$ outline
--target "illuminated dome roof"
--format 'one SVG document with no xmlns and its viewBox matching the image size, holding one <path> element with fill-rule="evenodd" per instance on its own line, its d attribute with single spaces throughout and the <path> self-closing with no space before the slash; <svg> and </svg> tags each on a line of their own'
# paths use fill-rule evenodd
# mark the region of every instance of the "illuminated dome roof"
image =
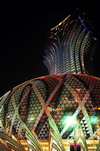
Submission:
<svg viewBox="0 0 100 151">
<path fill-rule="evenodd" d="M 35 132 L 39 140 L 40 139 L 48 139 L 48 131 L 49 127 L 48 120 L 49 116 L 51 115 L 55 122 L 62 137 L 63 138 L 73 138 L 73 132 L 75 127 L 75 123 L 71 124 L 67 119 L 68 117 L 73 118 L 74 123 L 74 119 L 79 118 L 82 124 L 85 135 L 87 138 L 92 137 L 95 133 L 94 124 L 96 124 L 94 120 L 94 123 L 91 119 L 96 117 L 100 108 L 100 79 L 89 75 L 77 74 L 59 74 L 57 75 L 49 75 L 34 79 L 28 81 L 14 88 L 9 92 L 2 97 L 2 115 L 0 119 L 2 122 L 2 126 L 1 128 L 3 132 L 5 125 L 6 122 L 6 130 L 13 134 L 18 138 L 23 139 L 25 139 L 24 136 L 25 131 L 22 124 L 22 121 L 33 131 Z"/>
</svg>

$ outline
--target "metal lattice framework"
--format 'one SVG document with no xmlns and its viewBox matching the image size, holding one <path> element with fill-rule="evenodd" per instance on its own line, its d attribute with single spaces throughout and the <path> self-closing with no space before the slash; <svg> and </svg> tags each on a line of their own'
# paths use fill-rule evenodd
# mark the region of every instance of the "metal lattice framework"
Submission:
<svg viewBox="0 0 100 151">
<path fill-rule="evenodd" d="M 25 131 L 22 124 L 21 125 L 21 121 L 25 122 L 28 127 L 37 134 L 38 139 L 48 139 L 49 136 L 48 131 L 49 127 L 48 118 L 52 118 L 57 126 L 58 129 L 63 139 L 64 138 L 73 138 L 73 132 L 75 127 L 70 128 L 71 123 L 69 121 L 64 127 L 63 122 L 63 117 L 68 116 L 72 116 L 74 121 L 74 118 L 78 117 L 80 120 L 82 124 L 84 131 L 86 137 L 93 137 L 94 133 L 95 133 L 93 124 L 91 124 L 90 117 L 94 116 L 98 116 L 98 109 L 100 106 L 100 82 L 99 78 L 98 78 L 91 76 L 79 74 L 62 74 L 58 75 L 50 75 L 34 79 L 24 83 L 14 88 L 13 90 L 2 97 L 1 106 L 2 106 L 1 110 L 0 114 L 1 112 L 0 120 L 2 124 L 1 129 L 1 131 L 8 131 L 9 134 L 13 134 L 17 137 L 21 139 L 24 139 L 24 135 Z"/>
</svg>

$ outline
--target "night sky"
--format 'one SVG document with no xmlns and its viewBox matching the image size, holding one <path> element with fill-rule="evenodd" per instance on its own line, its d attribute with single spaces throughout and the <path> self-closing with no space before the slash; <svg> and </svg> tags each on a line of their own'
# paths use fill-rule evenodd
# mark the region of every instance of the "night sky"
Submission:
<svg viewBox="0 0 100 151">
<path fill-rule="evenodd" d="M 5 2 L 0 5 L 0 12 L 1 10 L 0 17 L 0 70 L 0 76 L 1 74 L 0 81 L 0 96 L 1 96 L 8 91 L 19 84 L 33 78 L 48 74 L 48 72 L 43 62 L 44 50 L 46 46 L 47 36 L 47 34 L 51 28 L 58 24 L 61 21 L 75 10 L 77 6 L 80 10 L 85 12 L 94 27 L 93 33 L 98 40 L 98 47 L 94 60 L 94 75 L 98 77 L 100 77 L 100 48 L 99 50 L 100 44 L 100 14 L 99 2 L 98 0 L 98 5 L 95 1 L 91 1 L 91 3 L 86 3 L 85 1 L 77 3 L 74 1 L 69 0 L 69 3 L 67 0 L 65 1 L 33 1 L 20 3 L 18 1 L 11 3 L 5 4 Z"/>
</svg>

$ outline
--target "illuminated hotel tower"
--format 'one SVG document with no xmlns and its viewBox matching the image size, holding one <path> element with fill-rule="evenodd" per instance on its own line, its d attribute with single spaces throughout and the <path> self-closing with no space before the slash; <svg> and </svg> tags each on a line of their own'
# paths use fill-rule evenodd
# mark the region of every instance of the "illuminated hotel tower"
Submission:
<svg viewBox="0 0 100 151">
<path fill-rule="evenodd" d="M 45 150 L 46 151 L 62 151 L 69 150 L 69 142 L 73 142 L 80 143 L 81 147 L 84 151 L 88 151 L 92 149 L 99 151 L 100 143 L 99 141 L 100 137 L 100 119 L 99 115 L 100 107 L 100 78 L 92 76 L 93 72 L 92 69 L 92 65 L 94 53 L 96 49 L 97 41 L 93 34 L 91 30 L 92 28 L 89 22 L 84 13 L 79 13 L 78 8 L 74 13 L 66 18 L 56 26 L 50 30 L 49 39 L 47 43 L 47 49 L 45 50 L 46 56 L 44 56 L 45 60 L 44 62 L 48 69 L 49 75 L 44 76 L 32 79 L 21 84 L 15 87 L 10 91 L 3 95 L 0 100 L 0 144 L 0 149 L 5 150 L 12 149 L 16 151 L 26 151 L 25 150 L 41 151 Z M 25 147 L 23 149 L 22 145 Z M 16 142 L 15 140 L 19 140 Z"/>
<path fill-rule="evenodd" d="M 72 15 L 70 15 L 61 22 L 56 26 L 50 30 L 50 40 L 47 46 L 48 46 L 44 53 L 46 53 L 45 60 L 44 62 L 47 67 L 49 71 L 49 74 L 70 73 L 85 74 L 93 74 L 92 67 L 93 56 L 97 46 L 96 37 L 95 39 L 91 30 L 90 32 L 90 27 L 88 19 L 87 20 L 84 13 L 79 15 L 79 13 L 77 9 Z"/>
</svg>

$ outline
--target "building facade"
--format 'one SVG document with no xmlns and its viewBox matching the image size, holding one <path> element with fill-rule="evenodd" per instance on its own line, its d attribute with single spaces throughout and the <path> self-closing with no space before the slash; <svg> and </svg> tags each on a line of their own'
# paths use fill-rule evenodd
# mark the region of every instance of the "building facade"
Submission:
<svg viewBox="0 0 100 151">
<path fill-rule="evenodd" d="M 45 60 L 44 62 L 47 67 L 49 71 L 49 74 L 71 73 L 84 74 L 88 74 L 93 75 L 92 65 L 93 61 L 93 57 L 96 49 L 97 47 L 97 40 L 94 36 L 91 30 L 92 30 L 90 23 L 87 18 L 86 18 L 84 13 L 80 13 L 77 9 L 72 13 L 74 14 L 70 15 L 61 22 L 56 26 L 50 30 L 50 34 L 48 43 L 47 44 L 47 49 L 45 50 L 46 56 L 44 56 Z"/>
<path fill-rule="evenodd" d="M 44 56 L 45 60 L 44 62 L 48 69 L 50 75 L 45 76 L 32 79 L 21 84 L 15 87 L 10 91 L 5 94 L 1 97 L 0 106 L 0 132 L 2 140 L 1 144 L 4 146 L 0 148 L 13 148 L 15 143 L 13 137 L 20 141 L 22 144 L 27 142 L 29 144 L 23 149 L 20 145 L 20 143 L 14 146 L 17 146 L 15 150 L 18 150 L 18 146 L 23 150 L 34 150 L 38 151 L 47 150 L 58 150 L 60 151 L 69 150 L 69 142 L 73 142 L 80 143 L 81 148 L 84 150 L 91 150 L 99 148 L 100 122 L 99 116 L 100 106 L 100 79 L 93 76 L 92 65 L 94 53 L 97 45 L 97 41 L 93 34 L 91 30 L 91 26 L 89 22 L 84 13 L 80 13 L 77 9 L 72 15 L 70 15 L 61 22 L 55 27 L 50 30 L 49 42 L 47 42 L 47 49 L 45 50 L 46 56 Z M 5 138 L 7 139 L 7 144 L 4 143 Z"/>
</svg>

